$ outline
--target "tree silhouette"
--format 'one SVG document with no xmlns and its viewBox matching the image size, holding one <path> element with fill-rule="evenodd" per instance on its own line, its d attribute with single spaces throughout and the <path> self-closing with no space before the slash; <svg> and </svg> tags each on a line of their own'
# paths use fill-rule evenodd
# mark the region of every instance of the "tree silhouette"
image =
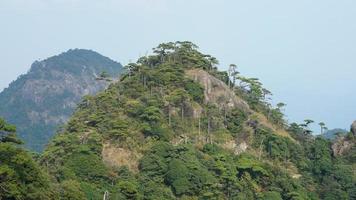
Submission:
<svg viewBox="0 0 356 200">
<path fill-rule="evenodd" d="M 321 134 L 323 134 L 323 131 L 326 130 L 325 123 L 323 122 L 321 122 L 317 125 L 319 125 L 321 130 Z"/>
<path fill-rule="evenodd" d="M 228 72 L 229 78 L 228 82 L 228 86 L 231 88 L 235 87 L 235 83 L 238 75 L 240 73 L 237 70 L 237 65 L 235 64 L 230 64 Z M 231 83 L 231 78 L 232 80 L 232 86 Z"/>
</svg>

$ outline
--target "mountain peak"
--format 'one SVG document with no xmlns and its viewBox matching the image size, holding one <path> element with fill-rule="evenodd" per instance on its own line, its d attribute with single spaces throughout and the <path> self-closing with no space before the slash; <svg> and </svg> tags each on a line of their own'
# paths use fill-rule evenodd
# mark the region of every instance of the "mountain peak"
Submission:
<svg viewBox="0 0 356 200">
<path fill-rule="evenodd" d="M 99 53 L 93 50 L 89 49 L 84 49 L 77 48 L 73 49 L 70 49 L 54 57 L 62 58 L 89 58 L 87 59 L 94 57 L 98 58 L 99 56 L 102 59 L 106 58 L 108 59 L 110 58 L 106 57 Z"/>
<path fill-rule="evenodd" d="M 114 197 L 125 199 L 144 197 L 148 199 L 181 199 L 185 196 L 189 199 L 205 196 L 209 199 L 257 199 L 257 195 L 246 198 L 237 194 L 233 197 L 225 189 L 225 175 L 229 174 L 233 185 L 241 185 L 241 189 L 235 188 L 234 190 L 252 194 L 257 193 L 248 184 L 239 184 L 242 177 L 262 179 L 277 173 L 298 186 L 287 192 L 300 193 L 298 198 L 306 199 L 306 192 L 297 179 L 301 176 L 296 168 L 300 162 L 288 152 L 303 150 L 300 145 L 286 132 L 280 110 L 264 106 L 261 84 L 255 79 L 244 79 L 247 84 L 256 84 L 243 88 L 232 82 L 227 73 L 218 71 L 213 57 L 200 53 L 194 44 L 186 42 L 160 44 L 155 50 L 153 55 L 142 57 L 136 62 L 128 65 L 128 71 L 120 79 L 98 95 L 84 99 L 73 116 L 47 147 L 42 162 L 49 163 L 49 171 L 55 174 L 71 173 L 72 177 L 64 175 L 63 180 L 71 178 L 79 182 L 84 181 L 92 191 L 107 191 Z M 276 166 L 261 161 L 267 158 L 271 158 L 285 162 L 290 159 L 291 171 L 282 171 Z M 259 184 L 260 191 L 268 191 L 274 187 Z M 87 194 L 90 198 L 99 199 L 100 197 Z M 212 191 L 208 197 L 206 191 Z"/>
<path fill-rule="evenodd" d="M 32 64 L 28 73 L 20 76 L 17 80 L 13 82 L 4 91 L 0 93 L 0 115 L 13 124 L 17 125 L 19 135 L 32 150 L 40 151 L 54 134 L 57 126 L 65 122 L 72 113 L 80 99 L 85 95 L 92 95 L 105 88 L 110 83 L 104 80 L 96 80 L 97 76 L 104 72 L 113 78 L 117 77 L 122 69 L 121 64 L 92 50 L 80 49 L 72 49 L 58 55 L 50 57 L 41 61 L 36 61 Z"/>
<path fill-rule="evenodd" d="M 77 73 L 84 68 L 88 67 L 92 70 L 96 72 L 102 70 L 103 66 L 105 69 L 110 74 L 114 73 L 117 69 L 114 68 L 121 64 L 92 50 L 82 49 L 69 49 L 69 50 L 58 55 L 50 57 L 40 61 L 35 61 L 31 66 L 30 72 L 35 72 L 35 73 L 39 70 L 46 68 L 54 69 L 63 71 L 64 70 L 71 73 Z"/>
</svg>

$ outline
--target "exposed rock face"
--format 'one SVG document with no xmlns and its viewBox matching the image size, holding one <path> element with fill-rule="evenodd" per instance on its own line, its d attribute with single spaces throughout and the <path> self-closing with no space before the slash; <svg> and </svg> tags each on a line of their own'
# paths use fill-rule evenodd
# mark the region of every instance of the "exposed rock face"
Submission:
<svg viewBox="0 0 356 200">
<path fill-rule="evenodd" d="M 339 156 L 344 154 L 350 150 L 353 147 L 354 143 L 354 142 L 349 140 L 344 136 L 339 138 L 332 144 L 333 155 L 335 156 Z"/>
<path fill-rule="evenodd" d="M 249 114 L 254 114 L 259 121 L 261 126 L 267 127 L 272 130 L 277 134 L 283 136 L 291 138 L 289 134 L 283 129 L 276 129 L 267 119 L 263 114 L 257 113 L 250 109 L 250 108 L 246 101 L 245 101 L 238 96 L 230 89 L 229 89 L 227 85 L 220 80 L 211 75 L 207 72 L 201 69 L 192 69 L 186 71 L 186 75 L 190 78 L 200 83 L 204 88 L 204 92 L 205 102 L 215 104 L 221 108 L 225 107 L 230 108 L 234 108 L 232 107 L 238 108 Z"/>
<path fill-rule="evenodd" d="M 333 152 L 334 156 L 339 156 L 347 154 L 355 145 L 356 142 L 354 138 L 346 135 L 339 137 L 333 142 L 332 147 Z M 351 126 L 351 132 L 355 137 L 356 135 L 356 122 L 355 120 Z"/>
<path fill-rule="evenodd" d="M 227 141 L 225 144 L 221 145 L 226 149 L 228 149 L 234 152 L 235 155 L 238 155 L 246 151 L 249 146 L 248 145 L 245 141 L 242 141 L 242 142 L 238 144 L 237 141 L 233 140 L 229 140 L 231 141 Z"/>
<path fill-rule="evenodd" d="M 351 126 L 351 131 L 355 137 L 356 135 L 356 122 L 355 120 Z"/>
<path fill-rule="evenodd" d="M 201 69 L 191 69 L 193 70 L 188 70 L 186 73 L 188 77 L 198 82 L 204 86 L 204 90 L 205 102 L 216 104 L 221 107 L 226 106 L 231 108 L 232 107 L 237 107 L 245 111 L 250 111 L 248 104 L 243 100 L 236 96 L 233 91 L 228 88 L 225 83 L 224 83 L 220 80 L 212 76 L 208 73 L 205 71 Z"/>
<path fill-rule="evenodd" d="M 42 61 L 33 63 L 30 70 L 27 74 L 21 76 L 15 81 L 10 84 L 4 91 L 0 93 L 0 116 L 2 116 L 11 123 L 17 126 L 19 136 L 25 141 L 26 146 L 33 150 L 40 151 L 54 134 L 57 127 L 67 121 L 78 103 L 84 95 L 92 95 L 105 88 L 110 82 L 103 80 L 98 80 L 97 77 L 104 71 L 108 73 L 111 77 L 116 77 L 122 69 L 122 65 L 107 58 L 93 51 L 87 50 L 75 49 L 47 59 Z"/>
<path fill-rule="evenodd" d="M 136 152 L 124 148 L 118 147 L 113 144 L 109 143 L 105 143 L 103 146 L 102 155 L 103 161 L 104 161 L 106 165 L 113 167 L 118 167 L 125 166 L 129 167 L 130 170 L 137 172 L 138 170 L 138 161 L 142 156 L 142 155 Z"/>
</svg>

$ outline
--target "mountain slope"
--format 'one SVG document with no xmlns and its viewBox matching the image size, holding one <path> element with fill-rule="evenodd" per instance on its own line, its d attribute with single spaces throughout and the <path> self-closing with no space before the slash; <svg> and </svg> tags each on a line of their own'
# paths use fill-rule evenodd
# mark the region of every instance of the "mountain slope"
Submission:
<svg viewBox="0 0 356 200">
<path fill-rule="evenodd" d="M 102 72 L 106 72 L 109 76 L 116 77 L 122 69 L 122 65 L 91 50 L 74 49 L 42 61 L 33 63 L 28 73 L 20 76 L 17 80 L 13 82 L 4 91 L 0 93 L 0 116 L 2 116 L 11 123 L 17 126 L 19 137 L 25 141 L 25 145 L 33 150 L 41 151 L 55 132 L 56 128 L 67 120 L 72 113 L 80 99 L 85 95 L 92 95 L 103 89 L 108 85 L 107 81 L 98 79 Z"/>
<path fill-rule="evenodd" d="M 119 82 L 111 84 L 107 89 L 92 97 L 86 97 L 61 132 L 56 135 L 42 155 L 41 163 L 60 184 L 68 180 L 81 184 L 76 192 L 85 194 L 87 199 L 101 199 L 108 194 L 110 199 L 289 199 L 352 199 L 355 193 L 353 168 L 333 157 L 329 141 L 321 138 L 313 138 L 305 126 L 294 124 L 286 125 L 279 107 L 275 108 L 267 104 L 262 86 L 256 79 L 240 78 L 243 83 L 234 86 L 227 73 L 218 71 L 215 58 L 201 53 L 194 44 L 187 42 L 164 43 L 155 48 L 153 55 L 140 58 L 137 63 L 128 64 L 128 73 L 122 76 Z"/>
</svg>

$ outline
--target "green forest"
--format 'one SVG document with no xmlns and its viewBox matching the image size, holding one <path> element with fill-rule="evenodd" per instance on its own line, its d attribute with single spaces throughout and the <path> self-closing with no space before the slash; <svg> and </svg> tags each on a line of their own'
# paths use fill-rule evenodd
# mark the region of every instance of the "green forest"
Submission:
<svg viewBox="0 0 356 200">
<path fill-rule="evenodd" d="M 323 122 L 316 122 L 307 118 L 303 123 L 288 123 L 283 113 L 284 103 L 273 105 L 269 100 L 273 94 L 256 78 L 247 77 L 239 73 L 238 68 L 235 64 L 231 64 L 228 71 L 218 71 L 219 62 L 215 57 L 202 53 L 195 44 L 187 41 L 163 43 L 153 49 L 153 53 L 125 66 L 125 72 L 105 90 L 94 96 L 85 96 L 68 122 L 58 132 L 41 154 L 29 152 L 21 146 L 22 142 L 16 138 L 16 128 L 1 119 L 0 124 L 0 199 L 30 200 L 47 199 L 74 200 L 119 200 L 123 199 L 154 200 L 176 199 L 187 200 L 229 199 L 234 200 L 351 200 L 356 199 L 356 133 L 350 132 L 333 140 L 313 135 L 309 125 L 319 123 L 322 134 L 326 126 Z M 332 150 L 336 140 L 343 144 L 351 144 L 346 150 L 338 155 Z"/>
</svg>

